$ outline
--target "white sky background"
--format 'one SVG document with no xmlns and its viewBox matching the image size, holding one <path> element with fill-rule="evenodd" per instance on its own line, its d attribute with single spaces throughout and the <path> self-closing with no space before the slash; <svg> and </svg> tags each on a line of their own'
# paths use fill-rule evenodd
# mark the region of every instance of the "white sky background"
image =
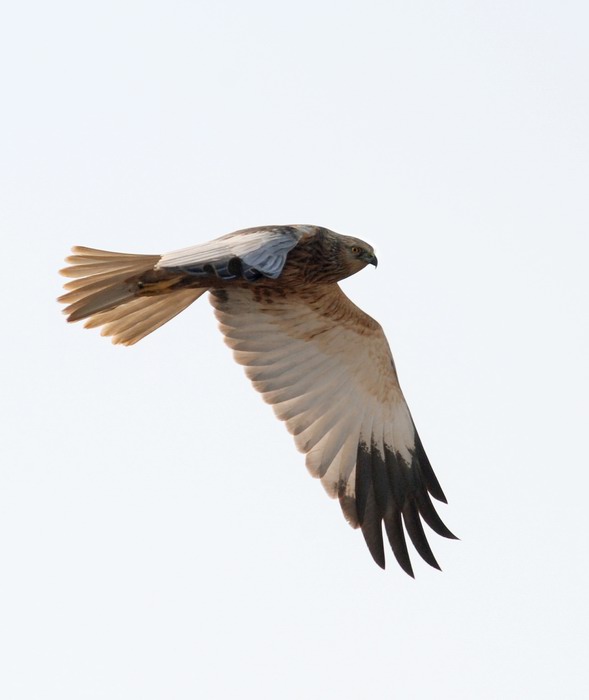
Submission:
<svg viewBox="0 0 589 700">
<path fill-rule="evenodd" d="M 589 98 L 588 3 L 503 1 L 275 2 L 119 2 L 16 2 L 5 5 L 0 18 L 0 225 L 3 254 L 2 425 L 0 479 L 0 695 L 8 700 L 243 698 L 588 698 L 587 441 Z M 383 324 L 393 348 L 404 391 L 449 504 L 438 509 L 461 543 L 429 536 L 444 573 L 431 569 L 412 553 L 417 579 L 407 578 L 390 557 L 386 573 L 373 563 L 361 535 L 347 526 L 338 507 L 309 476 L 291 439 L 230 357 L 205 299 L 132 349 L 115 347 L 96 333 L 66 324 L 55 301 L 62 282 L 56 271 L 73 243 L 131 252 L 165 252 L 244 227 L 268 223 L 317 223 L 372 242 L 381 262 L 345 283 L 347 294 Z"/>
</svg>

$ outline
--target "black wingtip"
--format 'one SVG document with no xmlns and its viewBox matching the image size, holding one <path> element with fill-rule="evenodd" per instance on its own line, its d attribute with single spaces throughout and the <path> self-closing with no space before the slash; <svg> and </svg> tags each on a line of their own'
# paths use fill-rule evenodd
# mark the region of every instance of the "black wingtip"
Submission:
<svg viewBox="0 0 589 700">
<path fill-rule="evenodd" d="M 382 534 L 382 517 L 375 494 L 372 471 L 372 458 L 368 446 L 364 443 L 360 443 L 358 447 L 356 466 L 356 482 L 355 486 L 358 520 L 366 543 L 374 560 L 381 568 L 385 568 L 384 544 Z"/>
<path fill-rule="evenodd" d="M 434 568 L 441 570 L 439 565 L 432 551 L 425 535 L 416 505 L 408 501 L 403 509 L 403 519 L 408 533 L 413 544 L 417 551 L 424 561 Z"/>
<path fill-rule="evenodd" d="M 441 519 L 434 507 L 429 496 L 426 492 L 417 493 L 417 505 L 419 513 L 424 520 L 432 530 L 441 536 L 450 539 L 458 539 L 447 527 Z"/>
<path fill-rule="evenodd" d="M 338 487 L 338 495 L 345 517 L 352 526 L 361 528 L 363 536 L 374 561 L 381 569 L 385 570 L 385 557 L 383 537 L 383 527 L 397 563 L 409 577 L 416 579 L 407 547 L 410 540 L 422 559 L 434 569 L 442 570 L 432 551 L 424 530 L 424 522 L 438 535 L 454 540 L 460 539 L 448 529 L 434 508 L 432 497 L 447 504 L 446 498 L 435 476 L 417 435 L 410 465 L 400 454 L 385 446 L 384 458 L 374 441 L 359 443 L 357 451 L 354 490 L 354 495 L 345 495 L 350 484 L 342 482 Z"/>
<path fill-rule="evenodd" d="M 385 561 L 384 546 L 380 519 L 376 516 L 370 514 L 361 527 L 364 538 L 372 557 L 379 567 L 385 570 Z"/>
<path fill-rule="evenodd" d="M 403 530 L 401 515 L 397 508 L 392 508 L 386 515 L 384 519 L 385 529 L 391 548 L 399 566 L 411 577 L 415 578 Z"/>
<path fill-rule="evenodd" d="M 420 471 L 422 475 L 428 491 L 436 500 L 447 504 L 447 499 L 434 472 L 426 453 L 418 433 L 414 425 L 415 435 L 415 443 L 414 460 L 418 463 Z"/>
<path fill-rule="evenodd" d="M 403 563 L 397 559 L 397 561 L 404 572 L 413 579 L 415 579 L 415 575 L 410 560 L 407 565 Z"/>
</svg>

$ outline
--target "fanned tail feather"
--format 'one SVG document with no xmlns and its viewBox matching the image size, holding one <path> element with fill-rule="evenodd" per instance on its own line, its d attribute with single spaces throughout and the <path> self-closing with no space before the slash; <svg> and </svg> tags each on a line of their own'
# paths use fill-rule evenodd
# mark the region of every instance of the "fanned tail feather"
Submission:
<svg viewBox="0 0 589 700">
<path fill-rule="evenodd" d="M 73 280 L 64 285 L 67 292 L 57 300 L 67 305 L 64 310 L 70 322 L 87 319 L 85 326 L 91 328 L 102 326 L 102 335 L 111 336 L 113 343 L 132 345 L 164 324 L 186 308 L 205 292 L 207 288 L 189 288 L 169 290 L 165 282 L 147 296 L 142 296 L 139 280 L 144 274 L 151 272 L 160 259 L 159 255 L 141 255 L 117 253 L 76 246 L 66 261 L 69 265 L 60 272 Z"/>
</svg>

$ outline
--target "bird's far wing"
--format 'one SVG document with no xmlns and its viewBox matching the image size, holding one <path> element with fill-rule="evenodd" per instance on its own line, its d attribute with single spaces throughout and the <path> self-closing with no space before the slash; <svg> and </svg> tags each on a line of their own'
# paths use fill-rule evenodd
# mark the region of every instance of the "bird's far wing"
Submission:
<svg viewBox="0 0 589 700">
<path fill-rule="evenodd" d="M 163 255 L 155 269 L 165 269 L 174 268 L 195 276 L 214 274 L 223 279 L 229 280 L 241 277 L 251 281 L 264 276 L 275 280 L 279 276 L 285 263 L 288 252 L 295 247 L 303 235 L 311 233 L 313 226 L 270 226 L 237 231 L 207 243 L 186 248 Z"/>
<path fill-rule="evenodd" d="M 436 532 L 445 537 L 454 538 L 435 511 L 430 496 L 445 502 L 444 495 L 424 451 L 398 383 L 391 352 L 381 327 L 353 304 L 337 286 L 331 285 L 321 291 L 308 292 L 306 297 L 300 292 L 254 300 L 254 290 L 235 288 L 211 291 L 211 300 L 227 343 L 253 383 L 294 436 L 298 448 L 306 454 L 306 463 L 313 476 L 320 478 L 331 497 L 338 497 L 345 516 L 352 526 L 361 528 L 373 558 L 383 569 L 385 564 L 382 528 L 383 524 L 395 557 L 405 572 L 413 575 L 405 538 L 405 530 L 422 558 L 432 566 L 439 568 L 424 534 L 422 519 Z"/>
</svg>

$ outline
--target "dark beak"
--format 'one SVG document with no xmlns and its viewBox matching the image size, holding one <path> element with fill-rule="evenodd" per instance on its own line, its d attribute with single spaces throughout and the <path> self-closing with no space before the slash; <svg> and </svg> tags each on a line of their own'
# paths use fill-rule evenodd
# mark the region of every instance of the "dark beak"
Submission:
<svg viewBox="0 0 589 700">
<path fill-rule="evenodd" d="M 358 259 L 362 261 L 366 264 L 371 264 L 377 267 L 378 262 L 377 258 L 373 252 L 369 252 L 369 251 L 365 249 L 358 254 Z"/>
</svg>

